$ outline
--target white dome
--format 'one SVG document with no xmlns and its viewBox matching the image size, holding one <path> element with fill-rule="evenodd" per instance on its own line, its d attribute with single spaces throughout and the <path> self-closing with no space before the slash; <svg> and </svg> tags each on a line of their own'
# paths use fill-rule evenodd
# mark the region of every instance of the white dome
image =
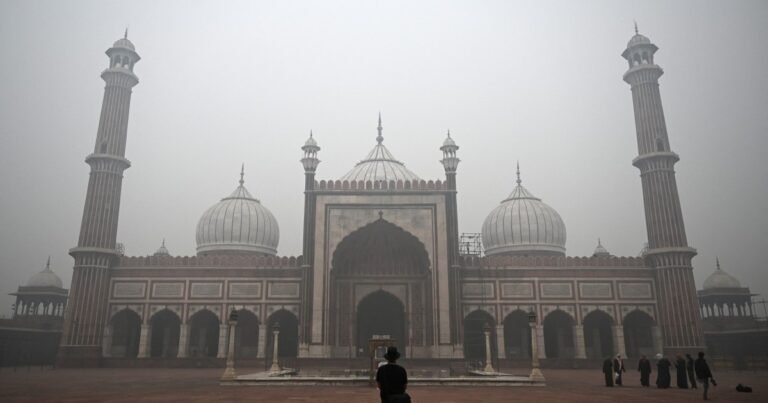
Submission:
<svg viewBox="0 0 768 403">
<path fill-rule="evenodd" d="M 131 41 L 126 38 L 120 38 L 120 39 L 115 42 L 114 41 L 113 48 L 125 48 L 135 52 L 135 48 Z"/>
<path fill-rule="evenodd" d="M 362 161 L 358 162 L 353 169 L 340 178 L 343 181 L 400 181 L 398 180 L 406 181 L 421 180 L 418 176 L 404 166 L 404 164 L 395 158 L 383 144 L 382 128 L 381 123 L 381 116 L 379 115 L 378 135 L 376 139 L 377 144 Z"/>
<path fill-rule="evenodd" d="M 223 199 L 205 212 L 198 222 L 196 236 L 198 254 L 222 252 L 233 253 L 255 253 L 273 255 L 277 253 L 277 247 L 279 240 L 279 228 L 276 220 L 272 213 L 250 194 L 244 186 L 241 172 L 240 184 L 231 195 Z"/>
<path fill-rule="evenodd" d="M 704 282 L 703 287 L 704 290 L 716 289 L 725 288 L 741 288 L 740 282 L 733 276 L 726 272 L 721 269 L 718 258 L 715 272 L 710 275 Z"/>
<path fill-rule="evenodd" d="M 50 269 L 50 257 L 44 270 L 32 276 L 27 282 L 26 286 L 31 287 L 48 287 L 63 288 L 63 284 L 61 279 Z"/>
<path fill-rule="evenodd" d="M 518 172 L 517 186 L 507 199 L 506 199 L 487 216 L 482 227 L 482 240 L 486 255 L 505 254 L 534 255 L 565 255 L 566 229 L 562 219 L 555 210 L 535 197 L 522 186 Z"/>
<path fill-rule="evenodd" d="M 601 241 L 598 237 L 598 243 L 593 253 L 593 256 L 610 256 L 610 254 L 606 248 L 601 244 Z"/>
<path fill-rule="evenodd" d="M 629 48 L 637 45 L 646 44 L 651 44 L 651 43 L 650 39 L 641 34 L 637 33 L 628 41 L 627 48 Z"/>
<path fill-rule="evenodd" d="M 165 245 L 165 241 L 164 238 L 161 245 L 153 255 L 154 256 L 170 256 L 170 254 L 168 250 Z"/>
</svg>

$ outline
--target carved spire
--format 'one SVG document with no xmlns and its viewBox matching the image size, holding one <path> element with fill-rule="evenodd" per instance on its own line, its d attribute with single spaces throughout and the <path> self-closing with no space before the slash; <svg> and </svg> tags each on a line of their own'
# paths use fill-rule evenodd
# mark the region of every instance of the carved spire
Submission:
<svg viewBox="0 0 768 403">
<path fill-rule="evenodd" d="M 240 186 L 243 186 L 244 184 L 244 163 L 242 163 L 241 167 L 240 178 L 239 182 Z"/>
<path fill-rule="evenodd" d="M 379 111 L 378 122 L 378 126 L 377 128 L 378 134 L 376 139 L 379 145 L 380 144 L 383 142 L 383 137 L 382 133 L 383 129 L 382 124 L 381 114 Z"/>
<path fill-rule="evenodd" d="M 522 181 L 521 182 L 520 169 L 519 160 L 517 163 L 516 174 L 517 178 L 516 182 L 518 186 L 520 186 Z"/>
</svg>

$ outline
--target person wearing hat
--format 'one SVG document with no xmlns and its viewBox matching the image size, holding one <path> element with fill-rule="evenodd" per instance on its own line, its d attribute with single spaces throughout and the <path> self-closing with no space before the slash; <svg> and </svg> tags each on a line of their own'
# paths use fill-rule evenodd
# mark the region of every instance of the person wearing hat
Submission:
<svg viewBox="0 0 768 403">
<path fill-rule="evenodd" d="M 387 360 L 387 364 L 380 366 L 377 371 L 376 376 L 376 380 L 380 393 L 381 403 L 411 403 L 410 396 L 405 392 L 407 385 L 407 371 L 401 366 L 396 364 L 396 360 L 401 356 L 395 346 L 388 347 L 384 357 Z"/>
</svg>

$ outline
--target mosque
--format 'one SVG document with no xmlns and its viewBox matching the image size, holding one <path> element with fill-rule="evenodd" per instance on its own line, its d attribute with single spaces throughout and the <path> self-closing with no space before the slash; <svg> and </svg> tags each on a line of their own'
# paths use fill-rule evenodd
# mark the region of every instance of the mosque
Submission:
<svg viewBox="0 0 768 403">
<path fill-rule="evenodd" d="M 632 162 L 640 171 L 648 240 L 640 257 L 613 257 L 599 242 L 592 257 L 566 256 L 566 225 L 557 211 L 525 187 L 518 167 L 515 186 L 485 220 L 476 244 L 463 242 L 458 230 L 457 181 L 459 146 L 449 134 L 439 145 L 445 177 L 424 179 L 395 157 L 385 145 L 381 117 L 372 150 L 336 180 L 316 180 L 321 148 L 312 134 L 301 148 L 305 182 L 302 256 L 279 256 L 279 223 L 267 206 L 247 190 L 243 171 L 233 191 L 201 214 L 196 230 L 197 256 L 175 256 L 163 245 L 152 256 L 123 256 L 116 241 L 123 172 L 132 164 L 125 157 L 131 89 L 139 82 L 133 70 L 141 57 L 126 36 L 106 51 L 110 63 L 101 75 L 106 84 L 94 150 L 85 160 L 91 168 L 78 245 L 69 251 L 75 262 L 58 356 L 59 365 L 110 365 L 128 359 L 178 367 L 193 359 L 223 359 L 227 348 L 227 318 L 232 309 L 239 313 L 234 348 L 238 359 L 270 359 L 273 334 L 278 336 L 278 357 L 289 359 L 349 359 L 368 355 L 368 340 L 385 336 L 395 340 L 405 359 L 480 360 L 485 354 L 484 331 L 490 330 L 492 355 L 500 360 L 529 359 L 532 337 L 536 337 L 538 358 L 555 361 L 599 359 L 616 353 L 631 357 L 697 351 L 705 349 L 700 298 L 695 287 L 691 261 L 697 251 L 688 245 L 673 167 L 680 157 L 671 150 L 657 81 L 664 71 L 653 61 L 657 46 L 636 31 L 622 54 L 629 66 L 623 77 L 631 87 L 639 152 Z"/>
</svg>

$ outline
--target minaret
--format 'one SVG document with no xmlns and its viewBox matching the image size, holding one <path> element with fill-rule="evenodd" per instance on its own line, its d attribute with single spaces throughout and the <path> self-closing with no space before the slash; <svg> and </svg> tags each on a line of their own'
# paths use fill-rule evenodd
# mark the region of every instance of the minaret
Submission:
<svg viewBox="0 0 768 403">
<path fill-rule="evenodd" d="M 688 246 L 675 177 L 674 166 L 680 157 L 671 150 L 666 128 L 658 81 L 663 71 L 654 61 L 654 54 L 658 48 L 646 37 L 638 33 L 636 24 L 635 32 L 622 55 L 629 63 L 629 69 L 623 76 L 624 80 L 631 85 L 639 154 L 632 163 L 640 170 L 643 194 L 649 248 L 646 257 L 656 272 L 659 320 L 664 335 L 665 349 L 668 353 L 703 349 L 704 343 L 691 260 L 696 254 L 696 250 Z"/>
<path fill-rule="evenodd" d="M 299 353 L 302 357 L 308 355 L 308 342 L 311 338 L 312 303 L 313 281 L 312 265 L 314 261 L 316 210 L 315 179 L 316 170 L 320 162 L 317 155 L 320 148 L 314 138 L 311 130 L 310 135 L 301 148 L 304 154 L 301 160 L 305 174 L 305 198 L 303 240 L 303 253 L 302 264 L 303 274 L 304 294 L 302 300 L 302 309 L 303 317 L 299 319 L 302 324 Z"/>
<path fill-rule="evenodd" d="M 107 302 L 110 271 L 117 261 L 116 239 L 123 172 L 131 163 L 124 158 L 125 152 L 130 100 L 133 87 L 139 82 L 133 71 L 134 66 L 140 59 L 132 43 L 128 40 L 126 35 L 117 41 L 105 52 L 109 58 L 109 67 L 100 75 L 106 83 L 94 151 L 85 160 L 91 167 L 78 245 L 70 250 L 70 254 L 75 260 L 69 301 L 59 355 L 60 362 L 64 364 L 75 358 L 79 365 L 93 365 L 100 356 L 103 330 L 108 319 Z"/>
<path fill-rule="evenodd" d="M 446 199 L 446 225 L 448 233 L 448 255 L 449 277 L 449 297 L 451 314 L 450 319 L 451 338 L 455 346 L 455 350 L 462 351 L 458 348 L 461 338 L 459 326 L 463 317 L 459 301 L 460 294 L 459 261 L 459 245 L 457 199 L 457 191 L 456 172 L 460 159 L 456 156 L 459 147 L 451 137 L 449 129 L 446 138 L 440 148 L 444 157 L 440 161 L 445 171 L 447 188 Z"/>
</svg>

